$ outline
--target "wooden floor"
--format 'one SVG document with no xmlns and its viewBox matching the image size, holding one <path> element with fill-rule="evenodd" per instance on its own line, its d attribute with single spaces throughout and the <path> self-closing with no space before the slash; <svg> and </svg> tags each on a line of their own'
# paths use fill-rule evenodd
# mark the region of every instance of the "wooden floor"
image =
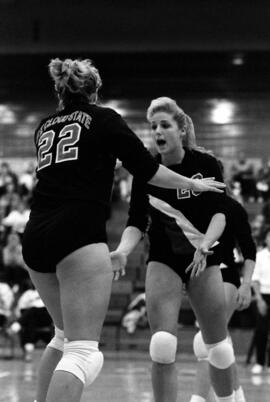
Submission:
<svg viewBox="0 0 270 402">
<path fill-rule="evenodd" d="M 83 395 L 82 402 L 123 402 L 148 402 L 153 401 L 151 392 L 150 371 L 151 366 L 147 352 L 140 352 L 136 350 L 115 352 L 116 351 L 104 351 L 105 361 L 102 372 L 91 388 L 85 391 Z M 0 359 L 0 402 L 33 402 L 35 394 L 36 373 L 40 356 L 42 351 L 40 349 L 35 351 L 34 360 L 30 363 L 24 362 L 20 357 L 10 360 Z M 245 367 L 243 356 L 238 356 L 240 378 L 247 397 L 247 402 L 269 402 L 270 398 L 270 373 L 261 375 L 252 376 L 250 372 L 250 367 Z M 193 355 L 179 353 L 177 361 L 179 378 L 179 393 L 178 402 L 188 402 L 190 398 L 196 365 Z"/>
</svg>

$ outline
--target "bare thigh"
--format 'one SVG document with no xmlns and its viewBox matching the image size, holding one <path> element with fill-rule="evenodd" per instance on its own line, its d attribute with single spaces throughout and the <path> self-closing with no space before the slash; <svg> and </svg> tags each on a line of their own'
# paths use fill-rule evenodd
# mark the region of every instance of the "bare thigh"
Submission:
<svg viewBox="0 0 270 402">
<path fill-rule="evenodd" d="M 146 305 L 148 318 L 152 333 L 154 333 L 160 330 L 167 331 L 176 335 L 177 333 L 177 328 L 179 312 L 181 304 L 182 284 L 182 280 L 173 270 L 163 263 L 154 262 L 150 262 L 147 269 L 146 282 Z"/>
<path fill-rule="evenodd" d="M 63 259 L 57 266 L 57 275 L 60 285 L 61 305 L 65 332 L 65 336 L 70 340 L 95 340 L 99 341 L 102 327 L 107 311 L 111 293 L 112 280 L 113 276 L 109 251 L 107 245 L 103 243 L 96 243 L 80 248 Z"/>
<path fill-rule="evenodd" d="M 237 287 L 231 283 L 225 282 L 224 283 L 225 298 L 226 312 L 227 318 L 227 322 L 228 324 L 233 314 L 236 309 L 237 305 L 237 293 L 238 295 Z"/>
<path fill-rule="evenodd" d="M 60 292 L 59 283 L 55 273 L 40 273 L 29 268 L 28 267 L 28 271 L 31 279 L 40 296 L 53 320 L 54 324 L 60 329 L 63 329 L 63 323 L 61 307 L 60 298 Z"/>
<path fill-rule="evenodd" d="M 192 307 L 197 318 L 203 335 L 204 341 L 209 344 L 216 343 L 224 339 L 227 335 L 227 324 L 226 315 L 225 298 L 224 285 L 219 267 L 214 266 L 206 269 L 200 276 L 189 281 L 187 289 Z"/>
</svg>

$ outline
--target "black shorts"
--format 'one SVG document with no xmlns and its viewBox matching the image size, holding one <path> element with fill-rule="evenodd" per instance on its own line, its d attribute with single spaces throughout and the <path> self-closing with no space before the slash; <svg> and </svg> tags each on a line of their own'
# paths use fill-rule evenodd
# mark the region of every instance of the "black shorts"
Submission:
<svg viewBox="0 0 270 402">
<path fill-rule="evenodd" d="M 238 271 L 237 266 L 231 265 L 230 266 L 222 268 L 221 267 L 221 271 L 223 282 L 230 283 L 239 288 L 241 283 L 240 281 L 240 277 Z"/>
<path fill-rule="evenodd" d="M 194 254 L 182 255 L 177 254 L 173 253 L 171 249 L 167 246 L 157 247 L 152 247 L 150 246 L 148 262 L 155 261 L 165 264 L 168 266 L 179 275 L 183 282 L 183 283 L 187 283 L 190 278 L 191 270 L 187 274 L 185 271 L 188 266 L 192 262 Z M 221 257 L 217 248 L 212 256 L 207 257 L 207 265 L 208 267 L 216 265 L 219 266 L 221 262 Z"/>
<path fill-rule="evenodd" d="M 88 202 L 90 203 L 72 203 L 58 207 L 49 211 L 32 211 L 22 239 L 23 255 L 25 262 L 30 268 L 38 272 L 49 273 L 56 271 L 56 265 L 65 257 L 74 251 L 89 244 L 102 242 L 107 243 L 106 232 L 106 226 L 105 209 L 101 206 Z"/>
</svg>

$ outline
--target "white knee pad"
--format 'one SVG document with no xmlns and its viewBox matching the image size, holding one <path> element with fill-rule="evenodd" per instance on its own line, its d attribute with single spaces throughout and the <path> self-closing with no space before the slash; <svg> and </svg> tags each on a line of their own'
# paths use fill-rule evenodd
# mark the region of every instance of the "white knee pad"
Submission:
<svg viewBox="0 0 270 402">
<path fill-rule="evenodd" d="M 235 360 L 234 351 L 232 345 L 229 340 L 227 336 L 224 340 L 219 342 L 215 344 L 206 344 L 207 350 L 208 348 L 208 359 L 210 364 L 215 367 L 221 369 L 225 369 L 229 367 L 233 364 Z"/>
<path fill-rule="evenodd" d="M 61 330 L 55 326 L 55 334 L 54 336 L 48 344 L 47 346 L 58 350 L 62 352 L 64 351 L 64 332 L 65 331 Z"/>
<path fill-rule="evenodd" d="M 164 364 L 169 364 L 175 362 L 177 347 L 177 337 L 168 332 L 163 331 L 159 331 L 154 334 L 151 339 L 150 344 L 150 356 L 153 362 Z"/>
<path fill-rule="evenodd" d="M 91 385 L 96 378 L 100 372 L 104 362 L 103 354 L 99 351 L 98 346 L 98 342 L 94 341 L 80 340 L 82 341 L 69 341 L 65 342 L 64 347 L 64 353 L 62 358 L 58 364 L 55 370 L 57 371 L 59 370 L 66 371 L 71 373 L 81 380 L 85 387 Z"/>
<path fill-rule="evenodd" d="M 204 341 L 203 340 L 201 331 L 200 331 L 196 333 L 193 340 L 193 350 L 196 357 L 198 361 L 207 360 L 208 360 L 208 349 L 207 349 Z"/>
</svg>

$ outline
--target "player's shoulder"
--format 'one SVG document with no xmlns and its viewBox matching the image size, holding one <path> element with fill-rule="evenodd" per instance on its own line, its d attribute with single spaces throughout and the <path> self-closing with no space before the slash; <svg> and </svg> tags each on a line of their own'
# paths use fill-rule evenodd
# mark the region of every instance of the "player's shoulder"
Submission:
<svg viewBox="0 0 270 402">
<path fill-rule="evenodd" d="M 121 116 L 113 109 L 112 108 L 101 105 L 92 105 L 93 112 L 94 110 L 96 114 L 101 115 L 107 117 L 109 117 L 116 118 Z"/>
<path fill-rule="evenodd" d="M 246 210 L 242 204 L 234 198 L 227 195 L 225 199 L 232 218 L 235 224 L 237 224 L 244 221 L 248 222 L 248 214 Z"/>
<path fill-rule="evenodd" d="M 247 214 L 247 212 L 243 205 L 238 201 L 234 198 L 230 196 L 227 195 L 226 198 L 227 202 L 234 208 L 237 213 Z"/>
<path fill-rule="evenodd" d="M 189 150 L 191 157 L 195 158 L 199 161 L 206 164 L 218 164 L 217 159 L 213 154 L 209 152 L 196 149 Z"/>
</svg>

